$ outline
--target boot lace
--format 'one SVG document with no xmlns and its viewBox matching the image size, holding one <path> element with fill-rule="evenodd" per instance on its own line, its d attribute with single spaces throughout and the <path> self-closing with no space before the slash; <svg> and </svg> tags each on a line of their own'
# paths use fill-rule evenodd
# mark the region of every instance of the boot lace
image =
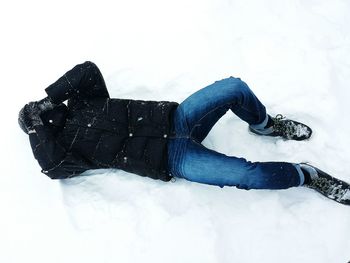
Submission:
<svg viewBox="0 0 350 263">
<path fill-rule="evenodd" d="M 290 122 L 287 122 L 285 117 L 281 114 L 277 114 L 273 119 L 274 123 L 273 127 L 274 131 L 289 138 L 294 134 L 294 129 L 292 125 L 290 125 Z"/>
</svg>

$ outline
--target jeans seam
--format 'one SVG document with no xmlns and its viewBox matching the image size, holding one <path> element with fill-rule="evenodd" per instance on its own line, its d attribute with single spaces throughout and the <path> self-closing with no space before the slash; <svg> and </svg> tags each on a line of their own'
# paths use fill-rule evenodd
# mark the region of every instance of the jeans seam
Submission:
<svg viewBox="0 0 350 263">
<path fill-rule="evenodd" d="M 172 147 L 173 151 L 173 155 L 171 169 L 171 173 L 177 177 L 182 178 L 184 178 L 184 175 L 183 162 L 185 154 L 183 153 L 186 151 L 187 145 L 187 141 L 189 138 L 189 127 L 186 116 L 183 109 L 180 104 L 180 106 L 176 109 L 180 111 L 173 116 L 177 115 L 177 118 L 173 118 L 174 123 L 178 122 L 179 121 L 179 117 L 180 115 L 180 120 L 182 120 L 179 125 L 175 125 L 174 128 L 175 134 L 173 139 L 172 137 L 173 143 Z M 182 126 L 185 125 L 185 127 Z"/>
<path fill-rule="evenodd" d="M 186 130 L 189 131 L 189 127 L 187 117 L 184 117 L 187 115 L 184 113 L 183 106 L 182 108 L 180 103 L 180 106 L 178 108 L 181 112 L 181 116 L 179 116 L 185 120 L 186 128 Z M 184 134 L 180 134 L 180 139 L 183 135 Z M 176 134 L 175 137 L 177 137 Z"/>
<path fill-rule="evenodd" d="M 184 161 L 185 155 L 184 153 L 186 152 L 188 141 L 190 139 L 180 140 L 180 146 L 181 152 L 177 151 L 180 152 L 177 154 L 178 158 L 179 162 L 178 160 L 179 167 L 178 171 L 180 179 L 181 178 L 185 178 L 184 167 Z"/>
</svg>

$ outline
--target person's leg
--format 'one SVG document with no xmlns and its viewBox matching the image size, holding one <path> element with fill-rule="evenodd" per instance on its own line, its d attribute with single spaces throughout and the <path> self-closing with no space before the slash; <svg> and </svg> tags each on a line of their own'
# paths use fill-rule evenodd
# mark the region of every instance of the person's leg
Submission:
<svg viewBox="0 0 350 263">
<path fill-rule="evenodd" d="M 185 152 L 181 161 L 180 169 L 181 173 L 181 177 L 194 182 L 220 186 L 235 186 L 241 189 L 284 189 L 302 185 L 304 181 L 304 177 L 300 169 L 297 164 L 282 162 L 251 162 L 244 159 L 225 155 L 209 149 L 198 143 L 192 140 L 188 140 L 186 145 Z"/>
<path fill-rule="evenodd" d="M 198 91 L 181 103 L 175 113 L 174 118 L 175 129 L 177 137 L 169 141 L 169 167 L 172 174 L 177 177 L 182 177 L 192 181 L 222 186 L 235 186 L 246 189 L 282 189 L 303 184 L 304 180 L 303 174 L 298 165 L 282 162 L 267 162 L 263 163 L 259 162 L 251 163 L 242 158 L 230 157 L 205 148 L 200 142 L 204 139 L 214 125 L 225 113 L 229 108 L 231 110 L 250 125 L 263 128 L 267 122 L 267 116 L 265 108 L 245 83 L 239 79 L 230 77 L 230 78 L 219 81 Z"/>
<path fill-rule="evenodd" d="M 181 111 L 181 117 L 185 119 L 181 126 L 182 130 L 186 130 L 189 136 L 200 142 L 204 139 L 215 124 L 230 108 L 237 116 L 249 124 L 255 127 L 264 127 L 266 124 L 268 119 L 264 105 L 262 104 L 250 89 L 246 83 L 237 78 L 230 77 L 216 82 L 194 93 L 179 105 L 178 111 Z"/>
</svg>

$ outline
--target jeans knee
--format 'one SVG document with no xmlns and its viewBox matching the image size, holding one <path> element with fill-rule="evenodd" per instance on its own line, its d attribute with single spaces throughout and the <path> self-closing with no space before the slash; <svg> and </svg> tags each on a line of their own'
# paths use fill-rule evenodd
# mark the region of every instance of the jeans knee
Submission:
<svg viewBox="0 0 350 263">
<path fill-rule="evenodd" d="M 250 90 L 247 84 L 239 78 L 235 78 L 234 81 L 231 82 L 231 85 L 234 90 L 242 93 L 250 92 Z"/>
<path fill-rule="evenodd" d="M 239 78 L 237 78 L 230 76 L 232 77 L 226 78 L 221 80 L 216 82 L 216 83 L 225 87 L 228 87 L 232 92 L 232 90 L 236 92 L 242 92 L 244 93 L 250 90 L 247 84 Z"/>
<path fill-rule="evenodd" d="M 247 84 L 239 78 L 230 77 L 229 79 L 228 77 L 226 84 L 225 83 L 227 95 L 228 94 L 230 94 L 230 95 L 238 100 L 239 104 L 243 103 L 243 100 L 248 97 L 251 92 L 251 91 Z"/>
</svg>

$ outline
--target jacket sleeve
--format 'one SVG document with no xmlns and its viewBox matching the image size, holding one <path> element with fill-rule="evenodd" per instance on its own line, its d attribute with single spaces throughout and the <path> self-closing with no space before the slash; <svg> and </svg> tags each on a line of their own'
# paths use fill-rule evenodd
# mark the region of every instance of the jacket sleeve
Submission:
<svg viewBox="0 0 350 263">
<path fill-rule="evenodd" d="M 109 94 L 106 87 L 105 82 L 101 73 L 97 66 L 93 62 L 88 61 L 77 65 L 67 72 L 55 82 L 45 89 L 46 92 L 53 102 L 57 104 L 61 103 L 68 99 L 75 99 L 94 98 L 98 97 L 103 98 L 109 98 Z"/>
<path fill-rule="evenodd" d="M 72 177 L 78 175 L 86 170 L 90 169 L 89 163 L 85 161 L 80 158 L 76 158 L 73 154 L 69 152 L 57 142 L 55 137 L 50 127 L 44 126 L 35 126 L 35 132 L 29 134 L 30 142 L 34 156 L 37 160 L 42 169 L 42 172 L 47 175 L 52 179 L 63 179 Z"/>
</svg>

